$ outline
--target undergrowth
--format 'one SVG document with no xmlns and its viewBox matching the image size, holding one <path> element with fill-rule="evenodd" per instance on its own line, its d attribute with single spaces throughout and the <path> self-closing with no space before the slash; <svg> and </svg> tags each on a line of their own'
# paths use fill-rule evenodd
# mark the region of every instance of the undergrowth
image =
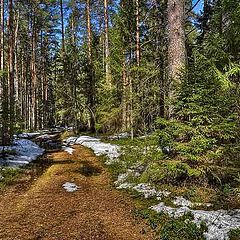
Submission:
<svg viewBox="0 0 240 240">
<path fill-rule="evenodd" d="M 21 169 L 7 168 L 0 168 L 0 190 L 2 190 L 7 186 L 13 184 L 14 182 L 17 178 L 22 172 L 22 170 Z"/>
<path fill-rule="evenodd" d="M 240 228 L 233 230 L 230 231 L 230 235 L 229 236 L 230 240 L 239 240 L 240 238 Z"/>
<path fill-rule="evenodd" d="M 174 129 L 174 138 L 181 139 L 185 139 L 187 147 L 181 151 L 163 135 L 167 135 L 167 130 L 161 129 L 151 136 L 145 138 L 125 139 L 115 140 L 110 142 L 120 145 L 123 153 L 119 162 L 110 167 L 115 180 L 118 175 L 138 166 L 142 166 L 142 170 L 139 177 L 135 178 L 129 177 L 128 182 L 139 183 L 149 183 L 153 185 L 158 189 L 163 190 L 167 188 L 172 192 L 185 197 L 190 201 L 212 203 L 218 208 L 238 208 L 240 204 L 239 194 L 240 190 L 239 186 L 240 180 L 239 169 L 230 165 L 218 166 L 211 164 L 212 159 L 208 160 L 206 156 L 213 156 L 211 144 L 215 141 L 194 138 L 194 141 L 188 145 L 186 137 L 191 135 L 188 127 L 186 132 L 183 128 L 170 125 Z M 190 161 L 187 157 L 189 153 L 199 156 L 200 161 L 196 159 Z M 164 146 L 169 146 L 170 152 L 165 154 L 163 150 Z M 206 157 L 202 161 L 201 154 Z"/>
<path fill-rule="evenodd" d="M 155 233 L 156 239 L 167 240 L 204 240 L 203 234 L 207 229 L 206 225 L 203 223 L 198 226 L 192 222 L 193 218 L 192 214 L 187 214 L 183 216 L 176 219 L 169 217 L 169 215 L 162 213 L 157 213 L 149 208 L 151 204 L 145 200 L 137 200 L 137 208 L 135 211 L 135 216 L 144 219 L 150 227 Z"/>
</svg>

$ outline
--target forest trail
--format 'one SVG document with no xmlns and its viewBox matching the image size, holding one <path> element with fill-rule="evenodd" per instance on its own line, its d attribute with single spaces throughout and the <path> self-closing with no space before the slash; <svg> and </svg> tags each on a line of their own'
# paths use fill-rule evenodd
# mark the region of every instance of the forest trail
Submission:
<svg viewBox="0 0 240 240">
<path fill-rule="evenodd" d="M 51 153 L 46 156 L 54 162 L 27 190 L 23 191 L 17 189 L 6 191 L 4 195 L 0 197 L 0 240 L 7 240 L 43 239 L 48 240 L 70 240 L 74 239 L 83 240 L 136 240 L 153 239 L 150 233 L 142 233 L 146 227 L 143 222 L 134 218 L 133 214 L 134 206 L 132 200 L 112 187 L 110 175 L 102 166 L 100 161 L 90 150 L 76 144 L 75 150 L 72 155 L 63 151 Z M 62 185 L 67 182 L 75 183 L 79 188 L 76 192 L 67 192 Z"/>
</svg>

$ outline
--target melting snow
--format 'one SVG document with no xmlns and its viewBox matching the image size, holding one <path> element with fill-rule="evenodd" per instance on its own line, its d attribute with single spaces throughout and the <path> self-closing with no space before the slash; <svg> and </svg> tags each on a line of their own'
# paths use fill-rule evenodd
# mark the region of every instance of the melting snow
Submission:
<svg viewBox="0 0 240 240">
<path fill-rule="evenodd" d="M 72 155 L 75 150 L 73 148 L 64 146 L 61 148 L 66 152 L 67 152 Z"/>
<path fill-rule="evenodd" d="M 58 134 L 44 134 L 39 136 L 38 137 L 37 135 L 36 140 L 44 140 L 42 141 L 54 138 L 58 136 Z"/>
<path fill-rule="evenodd" d="M 190 201 L 182 197 L 176 197 L 174 201 L 173 202 L 175 205 L 185 207 L 193 207 L 194 204 Z"/>
<path fill-rule="evenodd" d="M 44 153 L 44 149 L 41 148 L 36 144 L 29 140 L 25 139 L 17 139 L 19 140 L 15 140 L 13 146 L 4 147 L 5 151 L 6 150 L 15 151 L 16 155 L 9 155 L 5 158 L 4 159 L 0 158 L 0 165 L 6 165 L 12 167 L 18 167 L 26 165 L 35 160 Z M 3 148 L 1 145 L 0 150 L 1 152 Z"/>
<path fill-rule="evenodd" d="M 118 135 L 109 136 L 108 138 L 112 140 L 119 139 L 125 139 L 131 137 L 131 134 L 127 132 L 123 132 L 125 133 L 116 134 Z"/>
<path fill-rule="evenodd" d="M 67 182 L 66 183 L 62 185 L 64 189 L 68 192 L 73 192 L 77 191 L 80 187 L 78 187 L 75 183 Z"/>
<path fill-rule="evenodd" d="M 92 149 L 97 156 L 106 155 L 108 156 L 109 160 L 106 161 L 106 164 L 109 165 L 117 161 L 118 157 L 120 157 L 120 149 L 117 145 L 113 145 L 108 143 L 104 143 L 100 141 L 100 139 L 87 136 L 82 136 L 78 137 L 71 137 L 65 140 L 65 141 L 68 145 L 79 144 L 89 148 Z"/>
<path fill-rule="evenodd" d="M 166 213 L 175 218 L 182 216 L 190 211 L 194 217 L 194 222 L 199 225 L 202 221 L 205 222 L 208 227 L 208 231 L 204 234 L 207 240 L 229 240 L 228 234 L 231 229 L 235 229 L 240 228 L 240 209 L 229 211 L 221 210 L 215 211 L 193 210 L 189 208 L 196 206 L 211 206 L 211 204 L 193 203 L 182 197 L 176 197 L 173 201 L 174 205 L 180 206 L 175 208 L 167 206 L 162 202 L 155 206 L 151 207 L 151 209 L 157 212 L 162 212 Z M 86 136 L 82 136 L 78 138 L 76 137 L 67 138 L 66 143 L 69 145 L 76 144 L 80 144 L 87 147 L 92 149 L 97 156 L 103 155 L 107 155 L 109 159 L 105 164 L 111 164 L 115 162 L 121 154 L 119 146 L 101 142 L 100 139 Z M 149 184 L 143 183 L 137 185 L 127 182 L 128 177 L 133 176 L 138 177 L 141 171 L 134 169 L 129 169 L 126 173 L 119 175 L 118 179 L 115 184 L 118 189 L 133 189 L 144 195 L 144 198 L 155 197 L 160 200 L 164 197 L 168 197 L 172 193 L 167 191 L 158 191 L 153 187 Z M 66 183 L 66 185 L 70 191 L 75 191 L 79 188 L 75 184 L 71 183 Z"/>
<path fill-rule="evenodd" d="M 17 137 L 22 138 L 30 139 L 41 135 L 41 133 L 39 132 L 34 132 L 32 133 L 26 133 L 18 134 Z"/>
<path fill-rule="evenodd" d="M 120 190 L 121 189 L 132 189 L 134 186 L 134 184 L 128 183 L 123 183 L 118 186 L 116 188 Z"/>
<path fill-rule="evenodd" d="M 204 235 L 205 236 L 207 240 L 225 240 L 229 239 L 228 234 L 231 229 L 236 229 L 240 227 L 240 209 L 229 211 L 224 210 L 212 211 L 197 210 L 193 210 L 188 207 L 173 208 L 167 206 L 162 202 L 157 205 L 150 208 L 158 213 L 163 212 L 168 214 L 172 217 L 178 218 L 178 217 L 182 216 L 187 213 L 190 212 L 192 213 L 194 217 L 194 222 L 198 225 L 202 224 L 201 223 L 201 222 L 205 222 L 208 228 L 208 232 L 205 232 Z"/>
<path fill-rule="evenodd" d="M 141 183 L 141 184 L 136 185 L 138 186 L 133 187 L 133 190 L 137 190 L 136 191 L 143 194 L 145 198 L 148 198 L 153 197 L 157 195 L 157 192 L 155 188 L 153 188 L 148 184 Z"/>
</svg>

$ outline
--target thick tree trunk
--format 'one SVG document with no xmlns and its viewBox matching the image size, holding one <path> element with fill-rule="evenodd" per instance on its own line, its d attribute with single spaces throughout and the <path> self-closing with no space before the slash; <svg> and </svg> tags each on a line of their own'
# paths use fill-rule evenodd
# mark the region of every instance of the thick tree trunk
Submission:
<svg viewBox="0 0 240 240">
<path fill-rule="evenodd" d="M 5 9 L 5 7 L 4 0 L 1 0 L 1 12 L 0 17 L 1 21 L 0 32 L 0 65 L 2 73 L 1 80 L 1 88 L 2 108 L 2 144 L 5 145 L 9 144 L 10 142 L 8 128 L 8 122 L 9 124 L 8 117 L 9 110 L 8 107 L 8 87 L 7 78 L 5 72 L 6 71 L 5 66 L 5 55 L 4 51 L 5 39 L 4 35 L 5 33 L 5 24 L 4 20 L 5 14 L 4 15 Z"/>
<path fill-rule="evenodd" d="M 18 116 L 19 110 L 19 102 L 20 104 L 19 97 L 19 78 L 18 55 L 18 40 L 19 24 L 20 12 L 18 11 L 16 16 L 15 23 L 14 40 L 14 46 L 15 50 L 14 54 L 15 70 L 15 81 L 14 79 L 15 85 L 15 95 L 14 97 L 16 102 L 15 106 L 15 110 L 16 116 Z"/>
<path fill-rule="evenodd" d="M 185 66 L 186 62 L 185 36 L 185 28 L 184 24 L 185 14 L 185 0 L 168 0 L 168 43 L 169 41 L 168 50 L 168 74 L 170 85 L 169 94 L 170 102 L 169 113 L 169 117 L 173 117 L 174 113 L 174 108 L 172 103 L 176 97 L 175 90 L 175 84 L 181 84 L 181 75 L 182 71 Z"/>
<path fill-rule="evenodd" d="M 32 49 L 31 66 L 31 70 L 32 88 L 32 107 L 31 111 L 32 115 L 32 119 L 31 128 L 35 130 L 37 129 L 37 84 L 36 65 L 36 54 L 37 36 L 35 22 L 35 16 L 33 20 L 32 39 Z"/>
<path fill-rule="evenodd" d="M 0 65 L 2 72 L 4 68 L 4 6 L 5 8 L 4 4 L 4 0 L 1 0 L 0 9 L 1 7 L 0 12 Z"/>
<path fill-rule="evenodd" d="M 90 130 L 93 132 L 95 132 L 95 83 L 94 68 L 93 63 L 92 44 L 92 32 L 91 21 L 91 17 L 90 0 L 87 0 L 86 5 L 86 11 L 87 27 L 88 45 L 88 51 L 89 69 L 89 82 L 90 80 L 89 86 L 90 86 L 88 98 L 89 99 L 90 117 Z"/>
</svg>

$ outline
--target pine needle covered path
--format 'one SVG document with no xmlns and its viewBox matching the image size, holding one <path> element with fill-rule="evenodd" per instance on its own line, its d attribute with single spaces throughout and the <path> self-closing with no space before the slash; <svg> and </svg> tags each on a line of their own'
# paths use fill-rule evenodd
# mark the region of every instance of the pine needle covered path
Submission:
<svg viewBox="0 0 240 240">
<path fill-rule="evenodd" d="M 80 146 L 74 146 L 75 150 L 72 155 L 63 151 L 51 153 L 47 157 L 54 162 L 45 172 L 42 176 L 37 179 L 26 191 L 7 191 L 0 199 L 0 239 L 9 240 L 19 239 L 20 240 L 30 239 L 61 240 L 70 240 L 74 239 L 85 240 L 136 240 L 153 239 L 150 233 L 143 233 L 144 223 L 139 220 L 135 219 L 132 213 L 134 205 L 130 198 L 119 192 L 112 187 L 109 173 L 103 168 L 100 161 L 90 150 Z M 80 188 L 74 192 L 68 192 L 61 186 L 67 182 L 74 183 Z"/>
</svg>

